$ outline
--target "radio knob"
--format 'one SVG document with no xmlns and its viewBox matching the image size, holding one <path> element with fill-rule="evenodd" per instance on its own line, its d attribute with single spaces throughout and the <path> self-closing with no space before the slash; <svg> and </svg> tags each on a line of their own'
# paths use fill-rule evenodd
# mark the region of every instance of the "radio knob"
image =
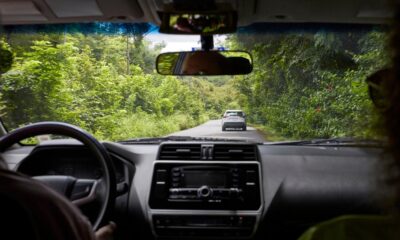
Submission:
<svg viewBox="0 0 400 240">
<path fill-rule="evenodd" d="M 203 186 L 199 188 L 198 191 L 198 196 L 202 198 L 207 198 L 212 196 L 212 189 L 208 186 Z"/>
</svg>

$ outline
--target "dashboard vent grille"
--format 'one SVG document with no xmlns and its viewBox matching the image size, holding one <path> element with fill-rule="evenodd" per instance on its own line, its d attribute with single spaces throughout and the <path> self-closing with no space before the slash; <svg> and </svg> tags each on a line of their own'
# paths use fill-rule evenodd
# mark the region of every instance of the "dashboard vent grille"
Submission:
<svg viewBox="0 0 400 240">
<path fill-rule="evenodd" d="M 157 159 L 164 160 L 200 160 L 201 158 L 201 145 L 199 144 L 165 144 L 164 146 L 163 144 L 159 153 L 159 158 Z"/>
<path fill-rule="evenodd" d="M 257 155 L 256 146 L 254 145 L 222 145 L 224 144 L 218 144 L 214 145 L 214 160 L 221 160 L 225 161 L 234 160 L 246 161 L 257 160 Z"/>
</svg>

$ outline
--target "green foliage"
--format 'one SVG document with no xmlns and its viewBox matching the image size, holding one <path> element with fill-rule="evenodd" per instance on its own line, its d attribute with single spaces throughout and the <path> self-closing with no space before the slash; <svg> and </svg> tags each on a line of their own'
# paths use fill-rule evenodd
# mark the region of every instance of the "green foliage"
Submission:
<svg viewBox="0 0 400 240">
<path fill-rule="evenodd" d="M 179 54 L 180 53 L 167 53 L 160 55 L 157 60 L 157 70 L 162 74 L 168 75 L 172 75 L 174 72 L 175 67 L 178 60 Z"/>
<path fill-rule="evenodd" d="M 387 63 L 384 48 L 386 40 L 385 33 L 377 31 L 356 33 L 352 32 L 330 32 L 304 33 L 261 35 L 239 35 L 230 37 L 229 42 L 232 47 L 249 50 L 253 53 L 255 69 L 250 76 L 242 77 L 235 77 L 235 86 L 239 94 L 239 103 L 248 112 L 249 120 L 254 123 L 262 125 L 264 129 L 268 129 L 278 135 L 291 139 L 342 137 L 377 138 L 375 127 L 378 118 L 369 99 L 365 80 L 368 75 L 384 67 Z"/>
<path fill-rule="evenodd" d="M 81 127 L 93 133 L 102 140 L 120 140 L 129 138 L 159 136 L 197 125 L 209 119 L 205 104 L 207 101 L 207 109 L 214 109 L 212 102 L 204 98 L 203 90 L 196 89 L 197 82 L 183 81 L 171 76 L 165 77 L 154 73 L 154 66 L 149 66 L 150 58 L 153 62 L 161 47 L 150 48 L 148 43 L 144 41 L 142 37 L 134 36 L 130 37 L 115 35 L 105 35 L 73 33 L 65 35 L 61 38 L 56 34 L 10 34 L 9 43 L 15 49 L 16 61 L 11 70 L 0 77 L 0 100 L 6 107 L 1 109 L 5 123 L 10 130 L 28 123 L 48 120 L 68 122 Z"/>
<path fill-rule="evenodd" d="M 112 139 L 128 139 L 133 137 L 131 136 L 140 137 L 156 137 L 166 135 L 170 133 L 178 131 L 182 129 L 190 128 L 195 126 L 199 123 L 190 116 L 186 114 L 179 113 L 162 118 L 142 112 L 134 115 L 128 116 L 123 117 L 112 133 L 113 135 Z M 95 132 L 99 135 L 99 132 Z"/>
</svg>

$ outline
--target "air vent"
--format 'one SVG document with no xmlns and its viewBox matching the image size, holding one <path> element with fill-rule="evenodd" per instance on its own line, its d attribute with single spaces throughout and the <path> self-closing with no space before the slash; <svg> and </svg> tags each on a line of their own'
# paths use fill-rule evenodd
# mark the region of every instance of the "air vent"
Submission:
<svg viewBox="0 0 400 240">
<path fill-rule="evenodd" d="M 200 160 L 201 158 L 201 145 L 199 144 L 165 144 L 161 146 L 161 149 L 159 153 L 159 158 L 157 159 L 164 160 Z"/>
<path fill-rule="evenodd" d="M 254 145 L 233 145 L 218 144 L 214 145 L 214 160 L 218 160 L 229 161 L 229 160 L 244 161 L 256 160 L 257 158 L 256 146 Z"/>
</svg>

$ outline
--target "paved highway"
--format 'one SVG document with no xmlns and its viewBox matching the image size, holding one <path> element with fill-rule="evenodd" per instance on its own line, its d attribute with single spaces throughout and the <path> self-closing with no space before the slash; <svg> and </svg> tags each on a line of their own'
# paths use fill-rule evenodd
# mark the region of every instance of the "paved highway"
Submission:
<svg viewBox="0 0 400 240">
<path fill-rule="evenodd" d="M 180 136 L 203 137 L 227 138 L 243 139 L 246 140 L 251 140 L 259 142 L 265 142 L 263 135 L 255 129 L 251 127 L 247 127 L 247 131 L 235 130 L 222 131 L 221 120 L 211 120 L 203 124 L 193 128 L 170 134 L 170 136 Z"/>
</svg>

